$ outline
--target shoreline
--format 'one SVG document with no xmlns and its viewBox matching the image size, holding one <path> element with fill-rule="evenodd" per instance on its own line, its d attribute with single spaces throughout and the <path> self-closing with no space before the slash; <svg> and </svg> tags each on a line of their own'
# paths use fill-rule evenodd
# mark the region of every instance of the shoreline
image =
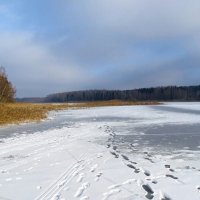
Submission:
<svg viewBox="0 0 200 200">
<path fill-rule="evenodd" d="M 149 102 L 145 101 L 144 102 L 132 101 L 124 101 L 114 100 L 112 101 L 100 101 L 94 102 L 72 103 L 60 103 L 62 104 L 54 103 L 38 103 L 40 104 L 32 103 L 0 103 L 0 113 L 2 113 L 0 116 L 0 127 L 4 127 L 8 125 L 15 125 L 23 123 L 34 122 L 38 122 L 40 121 L 48 118 L 48 113 L 51 111 L 55 111 L 73 109 L 90 108 L 97 107 L 118 106 L 128 106 L 149 105 L 159 105 L 162 103 L 150 101 Z"/>
</svg>

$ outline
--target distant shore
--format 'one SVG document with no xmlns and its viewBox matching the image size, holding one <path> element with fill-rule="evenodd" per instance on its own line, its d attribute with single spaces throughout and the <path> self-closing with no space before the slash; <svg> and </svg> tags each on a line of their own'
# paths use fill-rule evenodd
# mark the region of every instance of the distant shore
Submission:
<svg viewBox="0 0 200 200">
<path fill-rule="evenodd" d="M 52 104 L 43 103 L 38 104 L 28 103 L 1 103 L 0 106 L 0 126 L 2 126 L 12 124 L 17 124 L 25 122 L 28 122 L 39 121 L 43 119 L 47 118 L 49 110 L 50 111 L 56 111 L 70 109 L 87 108 L 92 107 L 113 106 L 121 106 L 142 105 L 157 105 L 161 104 L 159 102 L 149 101 L 125 101 L 113 100 L 111 101 L 99 101 L 95 102 L 73 103 Z"/>
</svg>

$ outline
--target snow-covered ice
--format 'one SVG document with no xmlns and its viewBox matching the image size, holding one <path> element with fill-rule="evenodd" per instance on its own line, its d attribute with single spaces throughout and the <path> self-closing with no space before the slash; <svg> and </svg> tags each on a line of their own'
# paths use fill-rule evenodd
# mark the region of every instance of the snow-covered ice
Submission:
<svg viewBox="0 0 200 200">
<path fill-rule="evenodd" d="M 166 200 L 200 200 L 200 103 L 167 103 L 167 104 L 156 106 L 132 106 L 95 108 L 63 111 L 52 113 L 50 119 L 39 123 L 24 124 L 19 126 L 13 126 L 0 129 L 0 199 L 9 200 L 103 200 L 130 200 L 134 199 L 139 200 L 153 199 Z"/>
</svg>

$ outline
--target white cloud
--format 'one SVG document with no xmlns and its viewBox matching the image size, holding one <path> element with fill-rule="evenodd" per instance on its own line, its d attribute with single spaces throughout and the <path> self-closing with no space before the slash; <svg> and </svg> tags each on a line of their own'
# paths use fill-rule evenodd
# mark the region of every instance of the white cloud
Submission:
<svg viewBox="0 0 200 200">
<path fill-rule="evenodd" d="M 19 0 L 21 7 L 21 14 L 15 7 L 3 6 L 0 3 L 0 16 L 6 16 L 7 21 L 0 19 L 5 28 L 10 23 L 8 30 L 0 28 L 0 64 L 4 64 L 8 72 L 9 76 L 14 82 L 18 89 L 18 95 L 26 95 L 31 96 L 32 91 L 34 91 L 33 95 L 44 95 L 48 93 L 60 91 L 95 88 L 129 88 L 165 84 L 191 83 L 191 73 L 200 62 L 197 58 L 193 59 L 191 55 L 199 55 L 200 51 L 200 39 L 199 35 L 200 31 L 200 4 L 199 0 L 187 1 L 189 0 L 169 0 L 165 1 L 159 0 L 102 0 L 70 1 L 62 0 L 54 1 L 44 0 L 40 5 L 36 1 L 30 0 L 31 3 Z M 13 23 L 15 19 L 19 19 L 19 26 Z M 12 9 L 16 10 L 19 16 L 15 15 Z M 44 10 L 49 10 L 48 14 L 44 14 Z M 187 69 L 193 65 L 191 71 Z M 170 66 L 170 70 L 165 68 Z"/>
<path fill-rule="evenodd" d="M 197 31 L 200 31 L 200 20 L 199 22 L 200 14 L 199 10 L 200 8 L 200 4 L 199 0 L 187 1 L 189 0 L 176 0 L 178 1 L 170 0 L 165 1 L 157 0 L 90 0 L 82 2 L 59 1 L 62 2 L 60 9 L 64 11 L 60 13 L 68 20 L 68 16 L 67 12 L 63 12 L 72 4 L 73 11 L 77 14 L 76 18 L 81 18 L 87 22 L 86 27 L 90 26 L 99 30 L 102 30 L 108 33 L 111 31 L 111 33 L 118 32 L 118 34 L 123 34 L 139 38 L 147 38 L 170 37 L 185 36 L 189 34 L 193 34 Z"/>
<path fill-rule="evenodd" d="M 50 50 L 45 46 L 34 41 L 34 36 L 30 33 L 23 32 L 17 33 L 0 33 L 0 42 L 1 46 L 0 51 L 0 58 L 1 64 L 5 66 L 8 73 L 10 77 L 16 84 L 17 88 L 19 84 L 19 93 L 20 94 L 24 92 L 20 90 L 22 86 L 28 91 L 29 87 L 31 93 L 31 88 L 43 88 L 44 90 L 51 91 L 50 88 L 46 88 L 49 83 L 49 87 L 55 87 L 57 85 L 64 85 L 61 87 L 68 89 L 69 87 L 73 87 L 84 82 L 86 78 L 85 73 L 79 66 L 70 62 L 62 61 L 58 58 L 54 56 Z"/>
</svg>

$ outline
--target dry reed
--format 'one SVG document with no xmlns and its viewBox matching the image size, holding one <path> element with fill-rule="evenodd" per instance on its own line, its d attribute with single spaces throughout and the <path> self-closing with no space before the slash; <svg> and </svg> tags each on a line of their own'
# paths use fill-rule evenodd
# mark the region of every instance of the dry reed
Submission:
<svg viewBox="0 0 200 200">
<path fill-rule="evenodd" d="M 144 102 L 128 101 L 124 101 L 114 100 L 112 101 L 103 101 L 89 102 L 70 104 L 65 103 L 61 104 L 50 104 L 42 103 L 44 104 L 23 103 L 8 103 L 0 104 L 0 126 L 10 124 L 16 124 L 24 122 L 35 121 L 40 121 L 41 119 L 45 119 L 47 116 L 49 111 L 55 111 L 69 109 L 88 108 L 92 107 L 111 106 L 118 106 L 139 105 L 153 105 L 160 104 L 157 102 Z"/>
</svg>

